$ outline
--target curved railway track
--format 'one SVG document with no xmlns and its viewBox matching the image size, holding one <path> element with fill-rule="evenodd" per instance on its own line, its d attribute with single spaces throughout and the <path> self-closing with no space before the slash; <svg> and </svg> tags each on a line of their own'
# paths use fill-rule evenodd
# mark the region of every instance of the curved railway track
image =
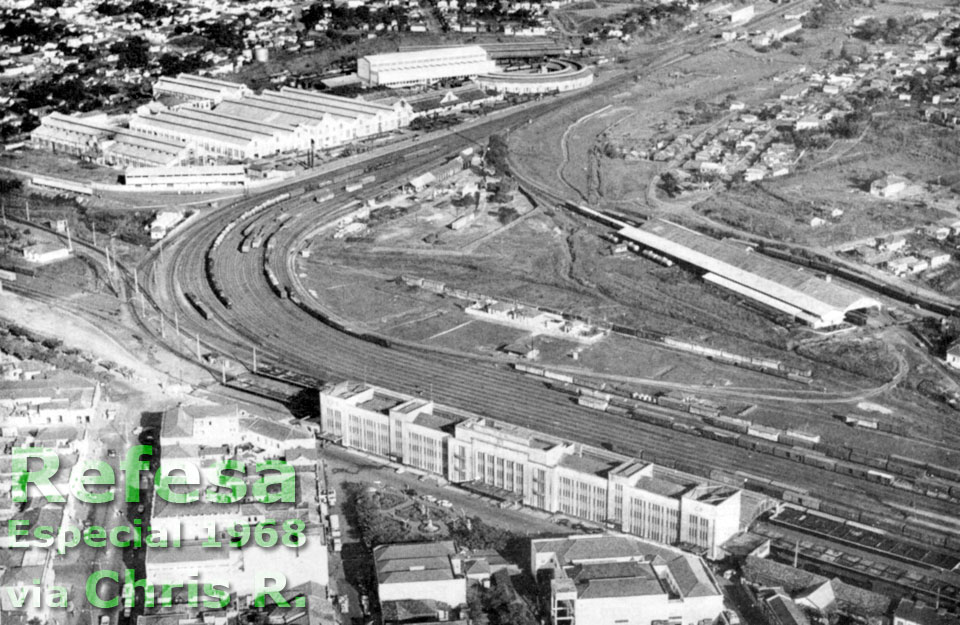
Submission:
<svg viewBox="0 0 960 625">
<path fill-rule="evenodd" d="M 278 299 L 264 277 L 263 263 L 266 258 L 285 287 L 293 283 L 287 251 L 321 216 L 335 213 L 336 206 L 304 207 L 299 216 L 290 217 L 274 236 L 278 239 L 274 250 L 239 253 L 240 227 L 233 229 L 217 252 L 217 266 L 230 268 L 219 276 L 234 305 L 227 311 L 216 300 L 203 275 L 203 258 L 210 242 L 224 226 L 224 219 L 211 219 L 186 236 L 168 255 L 166 279 L 182 324 L 202 333 L 208 344 L 245 361 L 255 345 L 261 361 L 325 380 L 354 378 L 402 391 L 428 393 L 437 401 L 536 429 L 553 435 L 598 446 L 615 442 L 708 469 L 739 468 L 762 475 L 778 476 L 789 470 L 793 482 L 818 496 L 874 510 L 879 499 L 909 505 L 918 497 L 889 487 L 833 474 L 825 485 L 823 471 L 721 443 L 574 406 L 571 400 L 534 381 L 492 364 L 441 354 L 428 354 L 405 348 L 386 348 L 356 338 L 317 321 L 287 299 Z M 205 322 L 181 294 L 189 290 L 204 299 L 214 318 Z M 945 514 L 955 507 L 947 502 L 924 499 L 924 509 Z M 255 218 L 268 223 L 282 206 Z M 891 511 L 899 518 L 906 518 L 902 511 Z"/>
<path fill-rule="evenodd" d="M 264 198 L 246 199 L 199 219 L 166 248 L 164 263 L 153 262 L 148 268 L 157 275 L 153 298 L 170 318 L 176 315 L 185 332 L 200 335 L 206 345 L 239 361 L 249 362 L 253 347 L 257 349 L 260 361 L 322 380 L 353 378 L 403 391 L 428 395 L 434 400 L 567 439 L 599 446 L 613 442 L 672 458 L 706 469 L 742 469 L 756 474 L 774 476 L 790 475 L 792 482 L 821 498 L 877 510 L 879 500 L 905 507 L 884 509 L 897 518 L 907 518 L 904 510 L 916 504 L 935 514 L 956 512 L 949 502 L 926 499 L 883 485 L 831 473 L 827 481 L 822 470 L 690 435 L 575 406 L 570 398 L 549 390 L 545 385 L 491 363 L 403 347 L 389 348 L 356 338 L 317 321 L 291 301 L 277 297 L 264 276 L 263 263 L 267 260 L 283 286 L 293 286 L 296 261 L 290 259 L 291 248 L 302 233 L 335 216 L 344 199 L 365 198 L 384 186 L 344 195 L 339 188 L 335 200 L 315 205 L 295 199 L 295 208 L 283 203 L 265 211 L 252 219 L 268 225 L 281 210 L 293 215 L 274 230 L 275 248 L 239 253 L 242 228 L 250 222 L 238 224 L 215 253 L 219 279 L 234 305 L 226 310 L 216 298 L 204 274 L 204 259 L 212 241 L 235 216 Z M 509 126 L 509 122 L 478 126 L 452 138 L 435 140 L 449 152 Z M 398 179 L 424 164 L 414 159 L 390 166 L 377 179 Z M 206 321 L 183 295 L 188 291 L 196 295 L 207 306 L 212 319 Z M 553 108 L 546 104 L 537 110 L 518 113 L 513 123 Z M 528 189 L 542 198 L 560 199 L 548 190 Z M 676 55 L 648 67 L 647 72 L 676 61 Z M 554 103 L 557 108 L 570 100 Z M 612 90 L 619 85 L 603 85 Z"/>
</svg>

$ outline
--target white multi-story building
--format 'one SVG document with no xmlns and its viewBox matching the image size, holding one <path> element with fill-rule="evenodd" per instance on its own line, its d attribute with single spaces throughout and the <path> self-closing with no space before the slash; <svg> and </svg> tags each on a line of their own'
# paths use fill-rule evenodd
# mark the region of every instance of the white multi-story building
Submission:
<svg viewBox="0 0 960 625">
<path fill-rule="evenodd" d="M 694 625 L 701 622 L 713 622 L 723 609 L 723 593 L 701 558 L 628 536 L 597 536 L 575 535 L 565 538 L 532 540 L 530 573 L 545 585 L 549 583 L 550 625 L 650 625 L 657 623 L 680 625 Z"/>
<path fill-rule="evenodd" d="M 552 513 L 562 513 L 605 524 L 622 531 L 662 543 L 691 545 L 703 550 L 711 558 L 721 557 L 721 544 L 739 531 L 741 516 L 741 491 L 730 487 L 706 485 L 674 472 L 613 452 L 572 443 L 524 428 L 447 407 L 439 406 L 430 401 L 366 385 L 345 383 L 325 388 L 320 393 L 322 435 L 345 446 L 367 451 L 443 477 L 464 487 Z"/>
<path fill-rule="evenodd" d="M 357 75 L 366 86 L 403 86 L 434 83 L 444 79 L 465 78 L 499 71 L 498 67 L 481 46 L 460 46 L 425 50 L 371 55 L 358 58 Z"/>
</svg>

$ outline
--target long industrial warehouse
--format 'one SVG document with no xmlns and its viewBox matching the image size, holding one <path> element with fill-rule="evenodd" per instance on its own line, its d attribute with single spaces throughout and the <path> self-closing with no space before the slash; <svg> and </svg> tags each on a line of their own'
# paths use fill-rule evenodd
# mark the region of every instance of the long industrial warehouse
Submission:
<svg viewBox="0 0 960 625">
<path fill-rule="evenodd" d="M 280 91 L 264 91 L 259 95 L 228 93 L 220 100 L 211 102 L 207 100 L 188 101 L 172 110 L 153 114 L 136 116 L 130 120 L 130 128 L 138 133 L 171 141 L 193 142 L 200 151 L 216 158 L 239 159 L 260 158 L 279 153 L 332 147 L 398 129 L 409 124 L 413 114 L 412 108 L 403 99 L 389 105 L 324 94 L 307 90 L 283 87 Z"/>
<path fill-rule="evenodd" d="M 881 307 L 880 302 L 851 289 L 823 280 L 810 272 L 795 268 L 730 243 L 709 237 L 666 220 L 654 220 L 640 227 L 626 226 L 618 232 L 623 237 L 689 265 L 705 270 L 704 279 L 798 318 L 815 328 L 835 326 L 844 322 L 846 313 L 854 310 Z"/>
</svg>

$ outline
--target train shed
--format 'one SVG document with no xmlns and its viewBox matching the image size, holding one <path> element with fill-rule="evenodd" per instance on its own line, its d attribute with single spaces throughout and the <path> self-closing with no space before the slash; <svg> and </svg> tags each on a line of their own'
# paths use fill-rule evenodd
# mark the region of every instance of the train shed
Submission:
<svg viewBox="0 0 960 625">
<path fill-rule="evenodd" d="M 703 271 L 705 280 L 801 320 L 815 328 L 833 327 L 843 323 L 847 313 L 857 310 L 882 307 L 879 301 L 847 287 L 836 284 L 811 272 L 752 252 L 744 247 L 707 236 L 666 220 L 653 220 L 640 227 L 625 226 L 618 233 L 624 238 Z"/>
</svg>

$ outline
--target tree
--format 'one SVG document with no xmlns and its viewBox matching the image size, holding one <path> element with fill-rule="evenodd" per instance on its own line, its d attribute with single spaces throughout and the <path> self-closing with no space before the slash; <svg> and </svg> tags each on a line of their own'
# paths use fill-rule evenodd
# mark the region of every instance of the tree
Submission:
<svg viewBox="0 0 960 625">
<path fill-rule="evenodd" d="M 110 48 L 110 52 L 118 55 L 119 59 L 117 65 L 118 69 L 131 68 L 144 68 L 149 62 L 149 45 L 142 37 L 136 36 L 132 36 L 121 42 L 114 43 Z"/>
<path fill-rule="evenodd" d="M 8 177 L 0 177 L 0 195 L 6 195 L 19 190 L 22 188 L 22 181 L 16 178 Z"/>
<path fill-rule="evenodd" d="M 500 135 L 496 134 L 490 137 L 488 144 L 486 155 L 486 162 L 498 172 L 504 174 L 509 171 L 508 158 L 508 146 L 505 140 Z"/>
</svg>

